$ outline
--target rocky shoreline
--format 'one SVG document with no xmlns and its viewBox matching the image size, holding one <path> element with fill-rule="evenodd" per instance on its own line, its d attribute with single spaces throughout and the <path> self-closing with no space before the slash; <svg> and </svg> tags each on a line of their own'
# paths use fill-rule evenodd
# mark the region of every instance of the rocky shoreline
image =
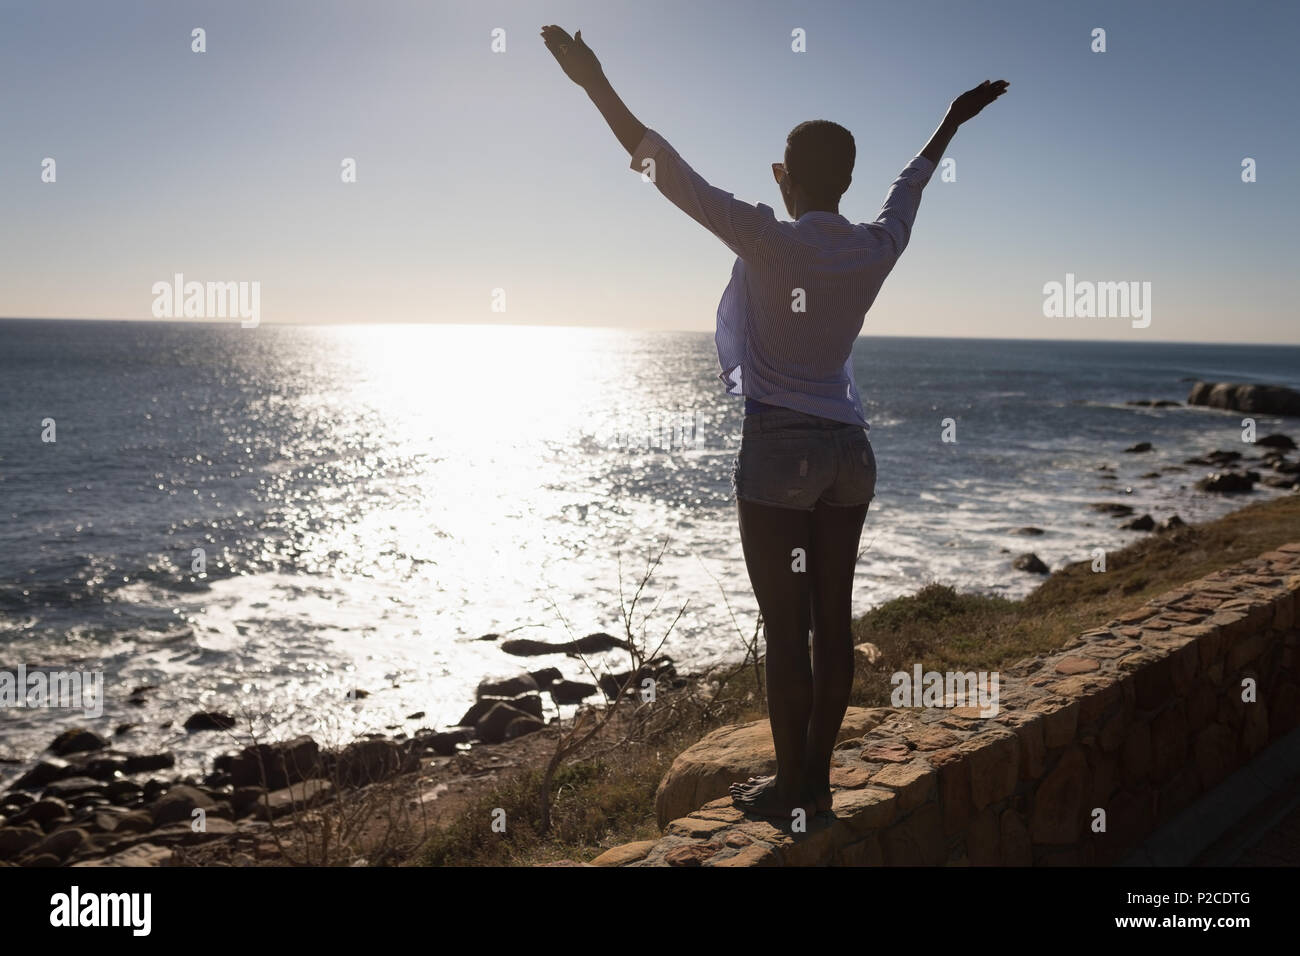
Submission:
<svg viewBox="0 0 1300 956">
<path fill-rule="evenodd" d="M 277 821 L 320 808 L 341 796 L 416 770 L 429 761 L 507 744 L 548 729 L 543 695 L 549 695 L 555 710 L 593 700 L 608 701 L 650 679 L 666 690 L 680 689 L 693 679 L 678 674 L 671 660 L 664 658 L 651 667 L 599 676 L 595 682 L 566 679 L 558 668 L 548 667 L 480 681 L 475 702 L 454 726 L 389 735 L 371 734 L 337 749 L 324 749 L 309 735 L 272 743 L 253 742 L 214 758 L 211 772 L 201 776 L 174 774 L 177 760 L 172 752 L 128 753 L 90 729 L 74 728 L 57 735 L 46 753 L 0 796 L 0 866 L 154 866 L 175 863 L 180 849 L 251 834 L 255 842 Z M 1288 456 L 1297 446 L 1286 434 L 1268 434 L 1254 442 L 1260 453 L 1250 457 L 1237 450 L 1217 450 L 1185 459 L 1183 466 L 1210 469 L 1195 485 L 1203 492 L 1230 495 L 1246 494 L 1259 485 L 1280 490 L 1300 490 L 1300 461 Z M 560 646 L 484 635 L 511 656 L 596 654 L 628 648 L 622 639 L 598 632 Z M 1091 509 L 1121 522 L 1124 529 L 1157 533 L 1182 526 L 1177 514 L 1159 521 L 1120 502 L 1096 502 Z M 253 739 L 239 733 L 236 718 L 219 712 L 196 712 L 183 723 L 187 733 L 225 732 L 232 741 Z M 1211 404 L 1254 393 L 1198 383 L 1188 404 Z M 1051 570 L 1030 551 L 1012 558 L 1013 568 L 1045 575 Z M 1123 451 L 1138 456 L 1153 449 L 1145 441 Z M 1029 537 L 1044 532 L 1027 526 L 1015 532 Z M 138 688 L 133 698 L 150 690 Z"/>
<path fill-rule="evenodd" d="M 41 758 L 0 796 L 0 866 L 157 866 L 174 864 L 178 850 L 246 835 L 260 841 L 271 823 L 325 806 L 343 793 L 358 791 L 427 766 L 429 759 L 492 748 L 547 729 L 542 694 L 548 694 L 557 708 L 598 696 L 605 703 L 651 679 L 669 693 L 690 681 L 678 675 L 671 659 L 663 658 L 638 670 L 602 675 L 597 684 L 566 680 L 555 667 L 479 682 L 475 701 L 456 726 L 393 736 L 372 734 L 336 750 L 323 749 L 310 735 L 273 743 L 257 743 L 219 755 L 205 776 L 166 774 L 177 766 L 173 753 L 133 754 L 113 747 L 109 740 L 86 728 L 73 728 L 57 735 Z M 195 712 L 183 723 L 187 732 L 225 732 L 238 739 L 236 718 L 217 712 Z M 604 633 L 579 639 L 570 652 L 592 653 L 625 645 Z M 255 860 L 239 853 L 250 866 Z"/>
<path fill-rule="evenodd" d="M 1270 433 L 1254 439 L 1252 446 L 1263 450 L 1250 458 L 1243 451 L 1218 449 L 1184 459 L 1182 465 L 1145 473 L 1141 477 L 1151 479 L 1192 467 L 1209 469 L 1193 485 L 1198 491 L 1221 495 L 1238 495 L 1252 493 L 1257 485 L 1281 491 L 1300 491 L 1300 459 L 1289 458 L 1287 454 L 1297 450 L 1296 442 L 1286 434 Z M 1198 382 L 1192 388 L 1187 401 L 1187 406 L 1203 406 L 1250 413 L 1300 416 L 1300 393 L 1277 386 Z M 1136 514 L 1133 506 L 1120 502 L 1098 502 L 1090 505 L 1092 510 L 1123 522 L 1119 529 L 1142 532 L 1164 532 L 1181 527 L 1185 524 L 1176 513 L 1158 521 L 1150 513 Z M 1015 555 L 1011 565 L 1015 570 L 1044 575 L 1050 574 L 1050 568 L 1033 551 Z M 1128 405 L 1148 407 L 1176 407 L 1180 403 L 1168 400 L 1129 400 Z M 1122 450 L 1124 454 L 1139 455 L 1152 452 L 1155 448 L 1151 442 L 1140 442 Z M 1097 467 L 1104 480 L 1116 480 L 1114 466 L 1103 464 Z M 1012 533 L 1029 536 L 1042 535 L 1043 530 L 1035 527 L 1022 527 Z"/>
</svg>

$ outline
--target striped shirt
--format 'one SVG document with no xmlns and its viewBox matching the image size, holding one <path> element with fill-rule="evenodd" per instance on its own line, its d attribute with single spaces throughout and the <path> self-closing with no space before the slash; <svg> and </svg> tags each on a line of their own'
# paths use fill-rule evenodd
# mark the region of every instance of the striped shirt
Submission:
<svg viewBox="0 0 1300 956">
<path fill-rule="evenodd" d="M 650 178 L 663 195 L 720 239 L 738 256 L 717 311 L 716 341 L 722 381 L 729 393 L 867 428 L 853 374 L 851 351 L 868 311 L 909 239 L 922 191 L 934 170 L 934 163 L 917 155 L 891 185 L 876 221 L 856 225 L 837 213 L 809 211 L 793 222 L 778 220 L 769 205 L 750 205 L 703 180 L 659 134 L 649 128 L 631 158 L 631 168 Z"/>
</svg>

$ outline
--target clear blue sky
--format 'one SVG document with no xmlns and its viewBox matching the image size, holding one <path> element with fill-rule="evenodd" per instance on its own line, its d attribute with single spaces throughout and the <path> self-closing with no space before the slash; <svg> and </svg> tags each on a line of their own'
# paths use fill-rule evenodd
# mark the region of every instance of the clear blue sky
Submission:
<svg viewBox="0 0 1300 956">
<path fill-rule="evenodd" d="M 841 210 L 853 220 L 873 219 L 888 182 L 922 145 L 953 95 L 984 79 L 1008 78 L 1012 89 L 953 140 L 958 181 L 928 185 L 912 243 L 867 319 L 867 334 L 1300 342 L 1292 288 L 1297 203 L 1296 3 L 790 2 L 249 2 L 5 2 L 0 27 L 0 262 L 0 316 L 149 318 L 153 283 L 183 272 L 188 279 L 260 281 L 263 321 L 452 321 L 710 329 L 732 254 L 641 181 L 588 99 L 561 74 L 537 36 L 543 22 L 581 29 L 630 108 L 717 186 L 783 211 L 770 171 L 792 126 L 807 118 L 832 118 L 855 132 L 859 162 Z M 1152 282 L 1152 327 L 1138 331 L 1121 319 L 1044 319 L 1042 285 L 1070 272 L 1084 280 Z M 340 183 L 342 158 L 357 158 L 359 183 Z M 190 30 L 206 28 L 208 53 L 190 52 Z M 55 157 L 58 184 L 40 183 L 40 162 Z M 1257 159 L 1258 183 L 1241 183 L 1240 161 Z M 1106 29 L 1108 53 L 1090 52 L 1092 28 Z M 790 31 L 806 29 L 808 53 L 790 52 Z M 507 313 L 490 312 L 492 288 L 506 289 Z M 494 27 L 506 29 L 506 53 L 489 50 Z"/>
</svg>

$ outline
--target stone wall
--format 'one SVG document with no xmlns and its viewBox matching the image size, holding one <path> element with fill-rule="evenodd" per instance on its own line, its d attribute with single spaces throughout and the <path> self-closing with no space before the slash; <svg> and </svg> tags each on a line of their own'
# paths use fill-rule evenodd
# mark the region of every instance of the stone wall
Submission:
<svg viewBox="0 0 1300 956">
<path fill-rule="evenodd" d="M 790 824 L 743 816 L 724 796 L 666 824 L 663 838 L 613 848 L 591 861 L 595 865 L 1090 865 L 1115 863 L 1151 833 L 1300 721 L 1300 630 L 1300 542 L 1170 591 L 1098 629 L 1080 635 L 1057 653 L 1020 662 L 1000 673 L 1000 713 L 982 720 L 974 709 L 877 708 L 854 715 L 853 736 L 839 745 L 833 773 L 834 813 L 812 817 L 803 833 L 792 833 Z M 711 744 L 708 737 L 679 757 L 660 790 L 660 807 L 681 804 L 673 788 L 688 787 L 699 796 L 700 766 Z M 1247 677 L 1255 680 L 1255 702 L 1242 700 Z M 1104 831 L 1095 825 L 1104 811 Z"/>
</svg>

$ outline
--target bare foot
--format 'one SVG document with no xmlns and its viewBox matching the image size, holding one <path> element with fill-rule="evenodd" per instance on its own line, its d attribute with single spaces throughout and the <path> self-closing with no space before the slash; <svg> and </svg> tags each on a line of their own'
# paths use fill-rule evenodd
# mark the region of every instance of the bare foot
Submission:
<svg viewBox="0 0 1300 956">
<path fill-rule="evenodd" d="M 775 778 L 761 778 L 754 783 L 734 784 L 730 787 L 733 803 L 736 807 L 748 813 L 777 818 L 790 821 L 796 809 L 802 809 L 805 813 L 816 812 L 815 808 L 810 801 L 784 799 L 778 792 Z"/>
<path fill-rule="evenodd" d="M 775 778 L 771 776 L 750 777 L 745 783 L 732 783 L 728 789 L 733 798 L 752 799 L 771 786 Z M 803 805 L 815 807 L 816 813 L 830 813 L 833 808 L 832 791 L 827 783 L 822 789 L 806 788 L 803 794 Z"/>
</svg>

